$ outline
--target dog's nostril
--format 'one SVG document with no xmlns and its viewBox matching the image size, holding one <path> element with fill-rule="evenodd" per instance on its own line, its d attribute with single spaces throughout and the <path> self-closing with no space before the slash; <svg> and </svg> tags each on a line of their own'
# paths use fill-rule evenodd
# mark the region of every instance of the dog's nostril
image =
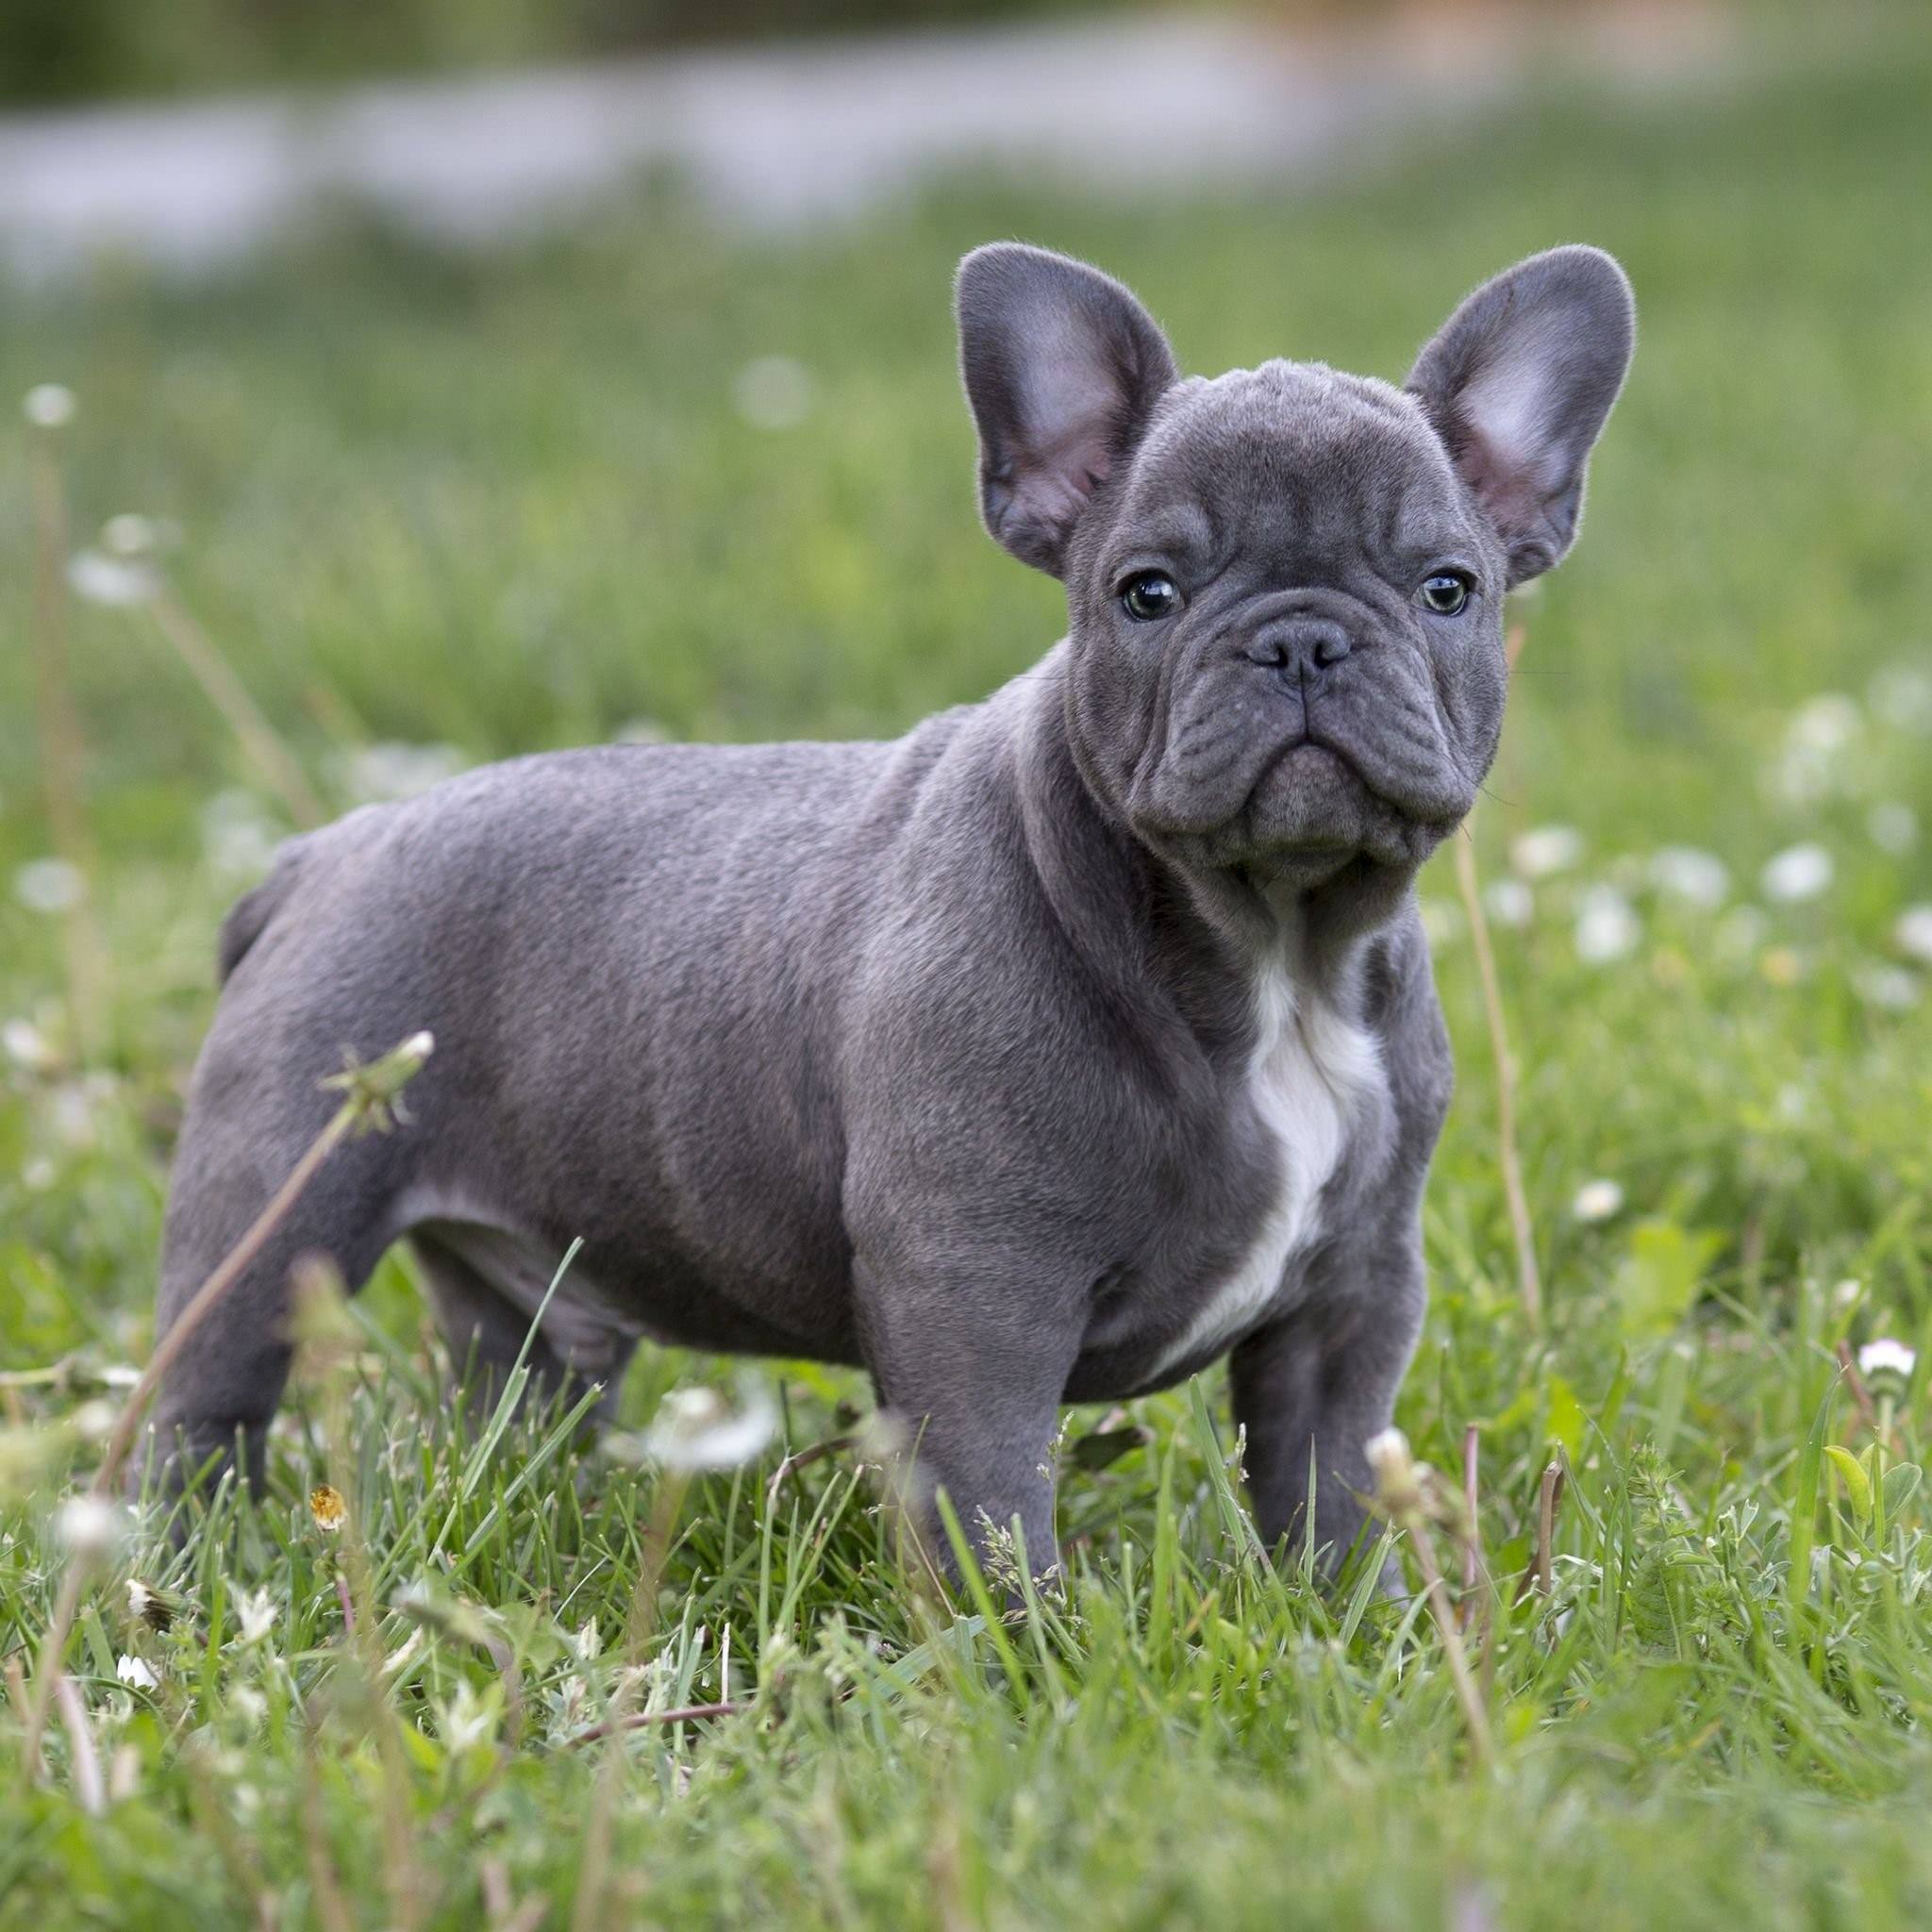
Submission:
<svg viewBox="0 0 1932 1932">
<path fill-rule="evenodd" d="M 1345 636 L 1339 631 L 1322 633 L 1315 639 L 1313 649 L 1314 661 L 1318 666 L 1325 668 L 1349 655 L 1350 646 Z"/>
<path fill-rule="evenodd" d="M 1264 668 L 1280 669 L 1286 667 L 1291 659 L 1287 642 L 1278 637 L 1257 639 L 1246 647 L 1244 654 L 1251 661 Z"/>
</svg>

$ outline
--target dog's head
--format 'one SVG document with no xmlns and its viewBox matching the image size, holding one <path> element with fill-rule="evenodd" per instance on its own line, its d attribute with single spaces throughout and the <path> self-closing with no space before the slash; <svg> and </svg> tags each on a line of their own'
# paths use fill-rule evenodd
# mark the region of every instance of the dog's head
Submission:
<svg viewBox="0 0 1932 1932">
<path fill-rule="evenodd" d="M 1253 885 L 1314 888 L 1346 871 L 1408 874 L 1469 810 L 1498 743 L 1507 679 L 1502 622 L 1503 592 L 1556 564 L 1576 534 L 1588 455 L 1619 391 L 1633 345 L 1634 308 L 1624 273 L 1598 250 L 1567 246 L 1530 258 L 1471 294 L 1420 356 L 1405 388 L 1279 359 L 1211 379 L 1180 377 L 1166 338 L 1130 291 L 1097 271 L 1053 253 L 1004 242 L 974 251 L 960 267 L 957 295 L 965 383 L 980 436 L 980 501 L 989 531 L 1016 557 L 1064 579 L 1071 615 L 1070 728 L 1087 780 L 1146 842 L 1186 865 L 1238 873 Z"/>
</svg>

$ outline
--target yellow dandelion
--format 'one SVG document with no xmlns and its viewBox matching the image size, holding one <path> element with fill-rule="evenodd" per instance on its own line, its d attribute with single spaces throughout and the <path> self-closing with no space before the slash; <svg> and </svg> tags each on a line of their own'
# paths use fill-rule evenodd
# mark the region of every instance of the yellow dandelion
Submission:
<svg viewBox="0 0 1932 1932">
<path fill-rule="evenodd" d="M 309 1506 L 313 1522 L 320 1530 L 332 1534 L 341 1530 L 346 1519 L 346 1503 L 341 1492 L 332 1486 L 325 1483 L 312 1488 L 309 1496 Z"/>
</svg>

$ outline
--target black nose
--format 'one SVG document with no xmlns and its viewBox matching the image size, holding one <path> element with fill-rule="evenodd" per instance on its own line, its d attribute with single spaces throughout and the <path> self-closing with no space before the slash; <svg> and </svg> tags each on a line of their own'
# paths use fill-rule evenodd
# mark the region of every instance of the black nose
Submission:
<svg viewBox="0 0 1932 1932">
<path fill-rule="evenodd" d="M 1279 670 L 1292 677 L 1331 666 L 1350 653 L 1350 642 L 1344 628 L 1333 619 L 1304 614 L 1275 620 L 1261 628 L 1244 648 L 1243 655 L 1259 666 Z"/>
</svg>

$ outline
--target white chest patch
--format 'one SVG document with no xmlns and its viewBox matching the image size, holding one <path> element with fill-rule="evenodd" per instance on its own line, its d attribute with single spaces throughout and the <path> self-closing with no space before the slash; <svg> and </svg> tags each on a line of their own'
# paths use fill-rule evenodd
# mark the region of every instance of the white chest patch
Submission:
<svg viewBox="0 0 1932 1932">
<path fill-rule="evenodd" d="M 1286 972 L 1271 968 L 1256 987 L 1257 1035 L 1245 1081 L 1245 1097 L 1278 1153 L 1278 1190 L 1244 1258 L 1209 1294 L 1180 1337 L 1163 1352 L 1157 1372 L 1220 1346 L 1246 1329 L 1275 1297 L 1290 1261 L 1319 1235 L 1319 1196 L 1336 1168 L 1350 1126 L 1367 1099 L 1386 1083 L 1376 1041 L 1323 1004 L 1301 994 Z"/>
</svg>

